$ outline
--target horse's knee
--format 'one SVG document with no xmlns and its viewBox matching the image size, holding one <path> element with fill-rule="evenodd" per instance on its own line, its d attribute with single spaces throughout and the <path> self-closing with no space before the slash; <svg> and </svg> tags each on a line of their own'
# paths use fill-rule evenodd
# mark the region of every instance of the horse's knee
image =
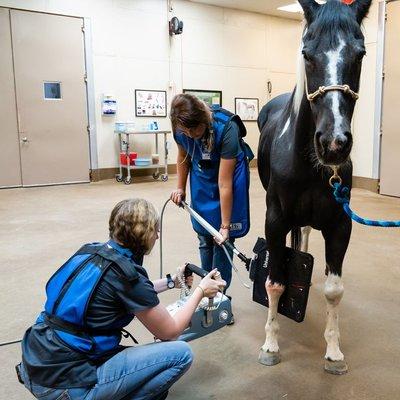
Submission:
<svg viewBox="0 0 400 400">
<path fill-rule="evenodd" d="M 266 282 L 265 281 L 265 286 L 268 296 L 271 297 L 281 296 L 284 291 L 285 287 L 281 284 L 276 282 L 272 283 L 268 278 Z"/>
<path fill-rule="evenodd" d="M 324 293 L 327 301 L 330 304 L 335 305 L 339 303 L 342 297 L 344 292 L 344 288 L 341 277 L 337 275 L 333 274 L 329 274 L 325 283 Z"/>
</svg>

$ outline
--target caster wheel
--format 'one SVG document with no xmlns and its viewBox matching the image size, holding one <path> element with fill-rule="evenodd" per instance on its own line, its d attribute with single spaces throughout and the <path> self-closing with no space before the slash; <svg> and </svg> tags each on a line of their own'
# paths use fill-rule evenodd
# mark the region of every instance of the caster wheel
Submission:
<svg viewBox="0 0 400 400">
<path fill-rule="evenodd" d="M 161 174 L 161 180 L 164 182 L 168 181 L 168 175 L 163 174 L 162 176 Z"/>
<path fill-rule="evenodd" d="M 115 178 L 117 182 L 122 182 L 123 179 L 122 176 L 118 175 L 117 174 Z"/>
<path fill-rule="evenodd" d="M 127 185 L 131 184 L 132 180 L 132 178 L 125 178 L 124 181 L 125 184 Z"/>
<path fill-rule="evenodd" d="M 160 176 L 160 173 L 154 173 L 152 174 L 153 178 L 153 179 L 157 180 Z"/>
</svg>

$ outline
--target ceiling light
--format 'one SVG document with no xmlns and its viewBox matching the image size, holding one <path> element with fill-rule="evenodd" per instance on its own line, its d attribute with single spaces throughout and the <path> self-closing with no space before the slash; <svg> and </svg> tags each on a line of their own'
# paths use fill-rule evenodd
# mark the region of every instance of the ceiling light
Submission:
<svg viewBox="0 0 400 400">
<path fill-rule="evenodd" d="M 303 12 L 302 8 L 298 2 L 295 3 L 279 7 L 276 9 L 283 11 L 295 13 L 301 13 Z"/>
</svg>

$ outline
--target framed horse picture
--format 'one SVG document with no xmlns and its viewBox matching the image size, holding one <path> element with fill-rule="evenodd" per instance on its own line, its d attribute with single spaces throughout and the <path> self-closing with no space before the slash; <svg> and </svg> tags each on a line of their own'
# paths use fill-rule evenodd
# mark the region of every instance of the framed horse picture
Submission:
<svg viewBox="0 0 400 400">
<path fill-rule="evenodd" d="M 235 113 L 244 121 L 256 121 L 258 117 L 259 111 L 259 98 L 235 98 Z"/>
</svg>

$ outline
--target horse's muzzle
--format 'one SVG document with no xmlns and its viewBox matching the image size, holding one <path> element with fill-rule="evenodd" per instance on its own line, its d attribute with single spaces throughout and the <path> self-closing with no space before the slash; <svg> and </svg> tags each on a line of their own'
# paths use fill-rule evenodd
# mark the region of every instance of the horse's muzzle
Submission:
<svg viewBox="0 0 400 400">
<path fill-rule="evenodd" d="M 315 149 L 317 153 L 319 159 L 323 164 L 328 165 L 339 165 L 347 161 L 351 151 L 352 145 L 352 136 L 350 132 L 346 132 L 339 134 L 335 134 L 334 136 L 330 134 L 324 134 L 321 132 L 316 132 L 315 137 Z"/>
</svg>

